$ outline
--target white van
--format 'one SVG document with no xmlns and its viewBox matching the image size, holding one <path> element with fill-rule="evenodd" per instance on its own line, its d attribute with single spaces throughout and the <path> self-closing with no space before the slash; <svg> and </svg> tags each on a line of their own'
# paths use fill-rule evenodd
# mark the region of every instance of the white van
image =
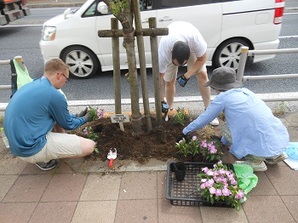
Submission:
<svg viewBox="0 0 298 223">
<path fill-rule="evenodd" d="M 158 28 L 164 28 L 174 21 L 188 21 L 194 25 L 199 29 L 207 43 L 208 47 L 208 58 L 207 65 L 216 67 L 223 66 L 228 66 L 233 68 L 237 68 L 240 54 L 240 48 L 245 45 L 252 49 L 258 50 L 265 49 L 276 49 L 279 45 L 279 38 L 284 7 L 285 3 L 284 0 L 140 0 L 141 16 L 143 28 L 148 28 L 148 19 L 156 16 Z M 102 38 L 98 37 L 98 30 L 102 30 L 111 29 L 110 20 L 114 16 L 109 13 L 106 5 L 100 0 L 87 0 L 78 10 L 68 9 L 63 13 L 47 21 L 43 24 L 42 35 L 40 42 L 40 46 L 43 57 L 45 61 L 55 57 L 59 57 L 69 65 L 71 74 L 79 78 L 88 78 L 100 71 L 107 71 L 113 69 L 112 62 L 112 53 L 111 38 Z M 145 37 L 146 58 L 146 62 L 149 68 L 151 66 L 149 37 Z M 127 68 L 125 48 L 120 48 L 121 68 Z M 251 59 L 256 62 L 272 58 L 275 55 L 256 55 Z"/>
</svg>

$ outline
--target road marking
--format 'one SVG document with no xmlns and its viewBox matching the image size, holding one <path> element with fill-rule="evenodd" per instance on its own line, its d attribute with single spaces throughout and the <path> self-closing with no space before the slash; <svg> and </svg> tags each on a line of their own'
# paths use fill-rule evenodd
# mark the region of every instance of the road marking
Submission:
<svg viewBox="0 0 298 223">
<path fill-rule="evenodd" d="M 294 38 L 298 38 L 298 35 L 291 35 L 289 36 L 280 36 L 279 39 L 283 39 Z"/>
</svg>

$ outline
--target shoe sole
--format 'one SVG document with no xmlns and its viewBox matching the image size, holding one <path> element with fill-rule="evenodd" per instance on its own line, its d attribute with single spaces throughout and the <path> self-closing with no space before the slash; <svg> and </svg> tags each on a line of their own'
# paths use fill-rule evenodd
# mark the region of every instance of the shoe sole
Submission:
<svg viewBox="0 0 298 223">
<path fill-rule="evenodd" d="M 36 163 L 35 164 L 40 170 L 47 171 L 55 168 L 56 166 L 57 168 L 58 162 L 56 162 L 56 164 L 51 167 L 47 168 L 44 168 L 40 166 Z"/>
<path fill-rule="evenodd" d="M 264 160 L 266 164 L 273 165 L 275 165 L 280 162 L 286 159 L 287 158 L 289 158 L 285 155 L 281 156 L 273 160 L 265 160 L 267 159 Z"/>
</svg>

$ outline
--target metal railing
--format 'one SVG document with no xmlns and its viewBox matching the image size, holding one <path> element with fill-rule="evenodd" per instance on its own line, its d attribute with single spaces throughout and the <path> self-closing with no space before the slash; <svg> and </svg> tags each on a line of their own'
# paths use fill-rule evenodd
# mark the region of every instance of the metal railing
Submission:
<svg viewBox="0 0 298 223">
<path fill-rule="evenodd" d="M 0 90 L 6 90 L 11 89 L 11 85 L 0 85 Z M 10 60 L 0 60 L 0 65 L 9 65 L 10 64 Z"/>
<path fill-rule="evenodd" d="M 244 81 L 253 80 L 260 80 L 277 79 L 294 78 L 298 78 L 298 74 L 291 74 L 271 75 L 249 76 L 244 76 L 244 72 L 246 61 L 248 56 L 258 55 L 271 54 L 283 54 L 298 53 L 298 48 L 275 49 L 269 50 L 249 50 L 249 48 L 245 46 L 241 48 L 241 52 L 239 64 L 237 74 L 237 80 L 244 82 Z M 283 94 L 279 94 L 279 97 L 275 97 L 274 100 L 272 99 L 268 99 L 269 101 L 294 101 L 298 100 L 298 94 L 289 96 L 290 95 L 287 93 Z"/>
</svg>

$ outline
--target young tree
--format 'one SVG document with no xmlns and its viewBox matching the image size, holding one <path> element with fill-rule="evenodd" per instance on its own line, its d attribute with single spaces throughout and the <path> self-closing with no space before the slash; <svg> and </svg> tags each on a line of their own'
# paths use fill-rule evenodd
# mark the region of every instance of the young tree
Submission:
<svg viewBox="0 0 298 223">
<path fill-rule="evenodd" d="M 123 46 L 125 47 L 127 55 L 129 72 L 128 73 L 127 79 L 130 85 L 131 104 L 132 116 L 131 115 L 133 128 L 135 132 L 141 132 L 141 116 L 139 104 L 139 91 L 137 71 L 136 64 L 135 47 L 134 42 L 135 35 L 135 31 L 133 27 L 133 23 L 132 0 L 103 0 L 109 7 L 114 16 L 119 20 L 122 25 L 123 37 Z"/>
</svg>

